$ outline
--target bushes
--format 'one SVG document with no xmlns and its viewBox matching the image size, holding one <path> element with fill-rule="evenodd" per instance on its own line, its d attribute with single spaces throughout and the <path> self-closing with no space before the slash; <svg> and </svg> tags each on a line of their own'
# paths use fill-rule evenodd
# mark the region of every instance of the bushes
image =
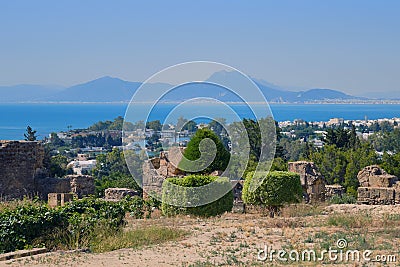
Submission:
<svg viewBox="0 0 400 267">
<path fill-rule="evenodd" d="M 33 244 L 45 244 L 48 248 L 61 247 L 69 249 L 74 249 L 88 246 L 95 230 L 100 224 L 112 232 L 119 231 L 124 224 L 124 220 L 126 212 L 130 213 L 133 218 L 143 218 L 145 214 L 151 215 L 151 203 L 147 202 L 140 198 L 135 197 L 133 198 L 127 198 L 120 202 L 109 202 L 101 199 L 89 198 L 74 201 L 69 203 L 65 206 L 54 209 L 50 209 L 44 204 L 31 203 L 26 201 L 16 207 L 10 208 L 5 208 L 0 214 L 0 252 L 7 252 L 22 249 Z"/>
<path fill-rule="evenodd" d="M 354 204 L 358 201 L 357 200 L 353 195 L 348 194 L 344 194 L 341 196 L 335 195 L 330 198 L 329 202 L 332 204 Z"/>
<path fill-rule="evenodd" d="M 214 132 L 209 129 L 204 128 L 197 131 L 188 143 L 187 147 L 183 153 L 184 157 L 188 160 L 182 160 L 179 164 L 179 168 L 189 173 L 200 173 L 207 174 L 211 173 L 216 170 L 224 170 L 227 168 L 230 158 L 230 154 L 224 146 L 220 139 Z M 200 143 L 205 140 L 210 141 L 203 143 L 204 147 L 200 146 Z M 214 151 L 215 153 L 215 158 L 211 157 L 214 155 Z M 216 151 L 213 150 L 215 147 Z"/>
<path fill-rule="evenodd" d="M 6 252 L 13 251 L 17 249 L 22 249 L 33 241 L 36 237 L 48 234 L 52 230 L 57 227 L 62 227 L 67 224 L 65 214 L 56 210 L 50 210 L 47 206 L 41 205 L 38 206 L 31 203 L 24 203 L 23 205 L 19 206 L 12 210 L 11 209 L 7 209 L 0 213 L 0 252 Z"/>
<path fill-rule="evenodd" d="M 247 176 L 244 185 L 242 196 L 243 199 L 246 204 L 250 204 L 262 206 L 268 208 L 271 217 L 275 217 L 274 216 L 284 204 L 293 203 L 297 203 L 301 201 L 303 192 L 300 181 L 300 177 L 298 174 L 289 172 L 281 172 L 275 171 L 273 172 L 250 172 Z M 253 191 L 249 190 L 252 182 L 257 180 L 262 180 L 261 185 Z"/>
<path fill-rule="evenodd" d="M 188 214 L 203 217 L 215 216 L 232 210 L 233 204 L 233 194 L 231 188 L 232 187 L 230 182 L 227 178 L 221 177 L 197 175 L 192 175 L 182 178 L 169 178 L 163 183 L 162 202 L 162 210 L 163 214 L 170 216 L 178 214 Z M 214 181 L 212 188 L 206 194 L 202 194 L 201 191 L 191 190 L 187 187 L 198 187 L 206 185 Z M 217 195 L 223 195 L 222 197 L 206 205 L 196 206 L 195 203 L 207 203 L 207 200 Z M 181 203 L 190 203 L 194 204 L 193 207 L 182 207 Z M 176 202 L 176 206 L 170 204 Z"/>
</svg>

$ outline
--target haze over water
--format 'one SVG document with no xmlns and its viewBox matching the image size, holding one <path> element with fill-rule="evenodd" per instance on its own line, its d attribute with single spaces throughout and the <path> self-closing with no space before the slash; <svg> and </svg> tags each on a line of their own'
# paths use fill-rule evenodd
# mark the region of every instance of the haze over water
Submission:
<svg viewBox="0 0 400 267">
<path fill-rule="evenodd" d="M 127 104 L 119 104 L 0 104 L 0 111 L 2 115 L 0 118 L 0 140 L 16 140 L 23 139 L 23 134 L 28 124 L 37 131 L 39 138 L 42 139 L 50 133 L 60 131 L 67 131 L 70 124 L 74 128 L 86 128 L 96 122 L 102 120 L 112 120 L 119 116 L 124 116 Z M 372 119 L 400 117 L 400 105 L 381 104 L 364 104 L 360 105 L 350 104 L 270 104 L 275 120 L 280 121 L 303 119 L 307 121 L 327 121 L 331 118 L 342 118 L 350 120 L 361 120 L 367 118 Z M 189 119 L 203 114 L 211 110 L 218 117 L 226 118 L 228 123 L 235 119 L 233 116 L 224 114 L 222 108 L 216 105 L 202 104 L 197 104 L 188 106 L 183 108 L 185 117 Z M 167 112 L 176 105 L 172 104 L 161 104 L 158 109 L 151 114 L 149 120 L 162 119 Z M 250 118 L 253 116 L 244 105 L 232 105 L 232 107 L 238 114 L 242 118 Z M 145 117 L 145 104 L 137 106 L 138 117 Z M 177 116 L 171 116 L 172 122 L 176 122 Z M 266 108 L 260 105 L 259 108 Z"/>
</svg>

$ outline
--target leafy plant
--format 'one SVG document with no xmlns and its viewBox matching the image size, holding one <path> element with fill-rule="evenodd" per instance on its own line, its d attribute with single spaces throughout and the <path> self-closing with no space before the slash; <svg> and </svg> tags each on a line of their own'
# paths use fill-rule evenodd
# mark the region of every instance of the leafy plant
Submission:
<svg viewBox="0 0 400 267">
<path fill-rule="evenodd" d="M 162 198 L 162 213 L 168 216 L 180 214 L 190 214 L 202 217 L 206 217 L 215 216 L 232 210 L 233 204 L 233 195 L 229 179 L 222 177 L 195 175 L 191 175 L 183 178 L 168 178 L 167 181 L 163 183 Z M 193 207 L 184 207 L 171 205 L 170 203 L 203 203 L 207 202 L 207 199 L 213 196 L 221 195 L 221 193 L 225 193 L 222 197 L 215 201 L 205 205 Z M 214 183 L 208 194 L 201 194 L 190 190 L 191 194 L 187 194 L 188 190 L 187 187 L 198 187 L 206 185 L 212 182 Z"/>
<path fill-rule="evenodd" d="M 274 217 L 275 213 L 279 212 L 280 208 L 285 204 L 293 203 L 297 203 L 301 201 L 303 192 L 300 181 L 300 177 L 297 173 L 275 171 L 273 172 L 250 172 L 247 176 L 244 185 L 242 196 L 245 203 L 255 205 L 261 206 L 268 209 L 271 217 Z M 253 185 L 257 186 L 257 181 L 262 181 L 258 187 L 253 189 Z"/>
</svg>

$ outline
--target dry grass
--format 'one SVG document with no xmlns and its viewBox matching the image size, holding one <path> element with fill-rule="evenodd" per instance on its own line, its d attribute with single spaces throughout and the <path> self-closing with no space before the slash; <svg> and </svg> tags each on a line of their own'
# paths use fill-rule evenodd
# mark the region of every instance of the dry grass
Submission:
<svg viewBox="0 0 400 267">
<path fill-rule="evenodd" d="M 113 235 L 102 236 L 99 231 L 97 245 L 92 247 L 93 251 L 100 252 L 124 248 L 134 248 L 134 250 L 118 250 L 104 254 L 84 254 L 88 258 L 78 260 L 76 265 L 92 266 L 96 264 L 114 266 L 123 266 L 123 264 L 134 264 L 144 266 L 276 266 L 287 265 L 291 263 L 273 262 L 261 262 L 257 260 L 257 252 L 266 245 L 278 249 L 314 249 L 318 252 L 331 247 L 335 248 L 338 239 L 347 239 L 349 249 L 367 250 L 373 250 L 374 254 L 397 255 L 400 264 L 400 258 L 398 244 L 400 244 L 400 207 L 375 207 L 373 211 L 356 206 L 341 206 L 339 212 L 334 211 L 326 212 L 326 206 L 292 205 L 283 209 L 280 216 L 272 219 L 259 213 L 241 214 L 226 214 L 220 217 L 204 219 L 182 216 L 171 218 L 160 217 L 144 220 L 130 220 L 125 232 Z M 309 266 L 321 266 L 322 262 L 312 263 L 306 262 L 296 263 L 290 262 L 294 265 Z M 393 266 L 393 264 L 368 263 L 364 266 Z M 333 266 L 363 266 L 353 263 L 349 265 L 333 264 Z M 54 256 L 53 261 L 60 261 L 59 256 Z M 28 265 L 39 265 L 34 261 L 30 261 Z M 71 260 L 67 259 L 64 264 L 70 265 Z M 323 266 L 330 266 L 330 262 L 325 262 Z M 50 261 L 47 256 L 46 262 Z"/>
<path fill-rule="evenodd" d="M 124 248 L 131 248 L 135 249 L 146 246 L 150 246 L 156 244 L 161 244 L 168 241 L 177 240 L 181 238 L 187 234 L 187 232 L 182 230 L 177 229 L 173 229 L 168 227 L 151 226 L 141 229 L 136 229 L 124 231 L 115 232 L 111 234 L 106 231 L 97 231 L 96 236 L 91 243 L 91 251 L 98 253 L 107 252 Z"/>
</svg>

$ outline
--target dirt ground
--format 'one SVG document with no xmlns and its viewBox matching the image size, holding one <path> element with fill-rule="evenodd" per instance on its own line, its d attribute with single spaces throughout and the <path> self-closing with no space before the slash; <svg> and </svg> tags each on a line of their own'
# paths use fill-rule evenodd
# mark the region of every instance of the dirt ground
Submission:
<svg viewBox="0 0 400 267">
<path fill-rule="evenodd" d="M 336 266 L 400 266 L 400 205 L 392 206 L 376 206 L 342 205 L 320 206 L 296 205 L 284 209 L 279 217 L 271 218 L 254 211 L 249 214 L 241 214 L 229 213 L 217 218 L 201 219 L 184 216 L 175 218 L 158 218 L 143 220 L 130 220 L 128 226 L 132 228 L 147 227 L 151 225 L 159 225 L 186 230 L 188 235 L 179 240 L 137 249 L 124 249 L 100 254 L 80 252 L 55 252 L 4 262 L 0 262 L 0 266 L 152 266 L 276 266 L 280 265 L 309 266 L 328 266 L 332 264 Z M 314 249 L 319 252 L 324 248 L 330 247 L 335 248 L 339 239 L 345 239 L 348 243 L 347 249 L 372 250 L 371 258 L 376 259 L 376 255 L 391 256 L 396 256 L 396 262 L 367 262 L 363 260 L 357 261 L 303 261 L 299 262 L 295 261 L 287 262 L 277 260 L 271 261 L 267 259 L 262 262 L 259 258 L 265 247 L 276 249 L 303 251 L 307 249 Z"/>
</svg>

